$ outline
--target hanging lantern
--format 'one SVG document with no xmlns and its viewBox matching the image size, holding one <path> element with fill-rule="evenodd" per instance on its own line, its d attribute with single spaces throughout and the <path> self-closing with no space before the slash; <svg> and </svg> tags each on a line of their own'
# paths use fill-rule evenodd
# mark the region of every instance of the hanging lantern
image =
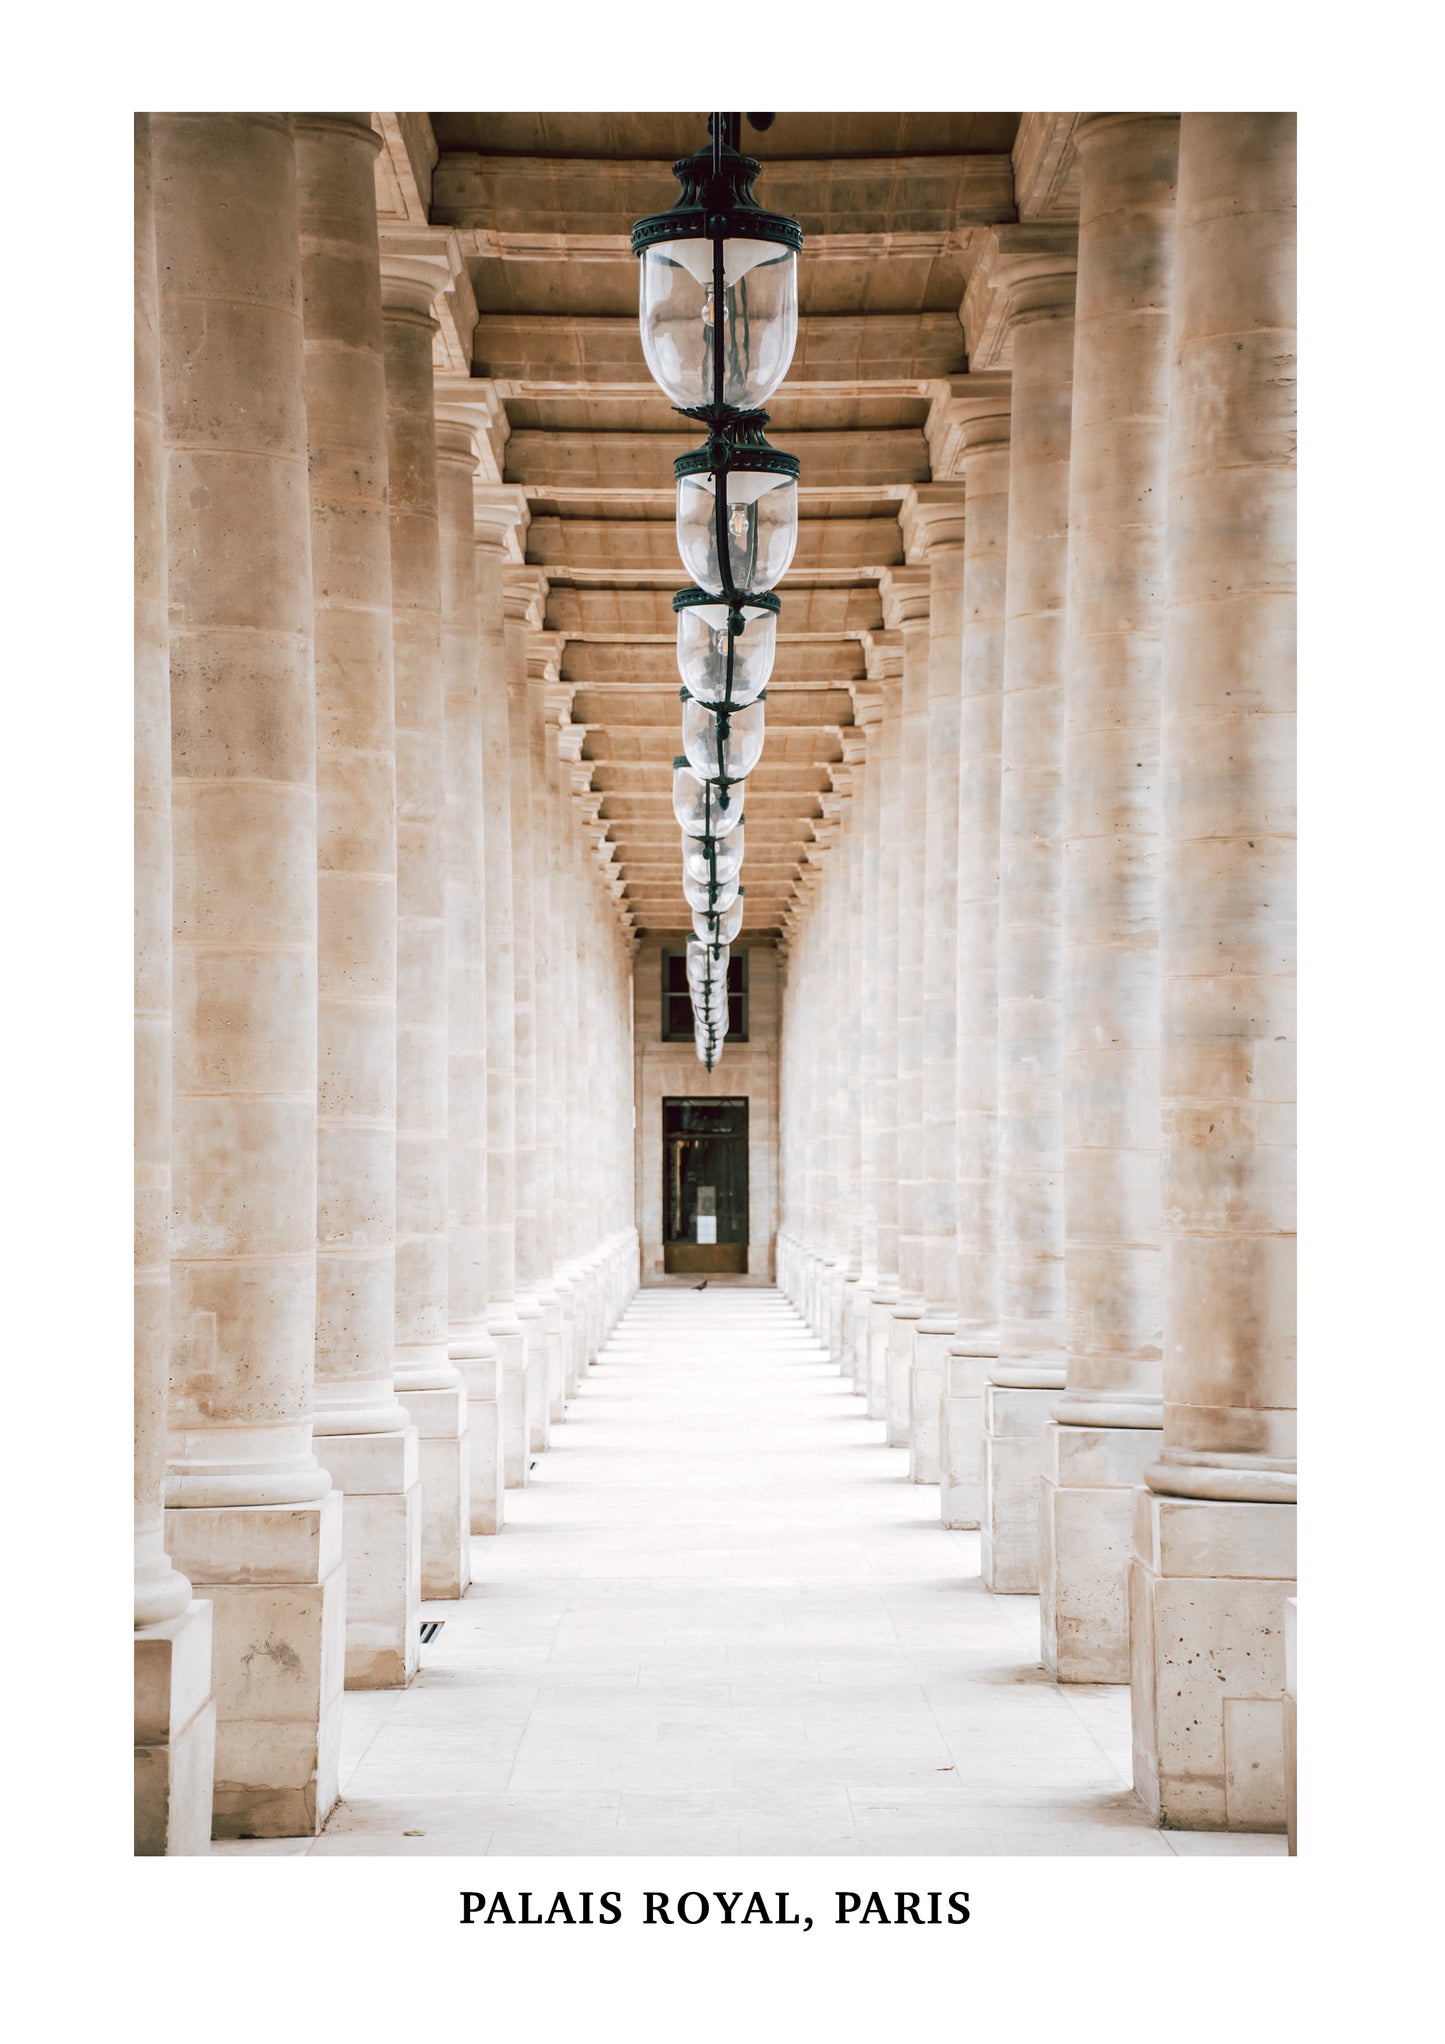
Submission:
<svg viewBox="0 0 1445 2044">
<path fill-rule="evenodd" d="M 672 166 L 682 190 L 672 210 L 640 220 L 632 230 L 632 252 L 640 258 L 640 321 L 644 353 L 651 374 L 677 407 L 692 410 L 712 403 L 750 410 L 763 402 L 781 383 L 791 362 L 797 335 L 797 257 L 803 238 L 797 221 L 762 209 L 750 190 L 762 166 L 739 151 L 740 116 L 712 115 L 709 145 Z M 772 116 L 754 116 L 753 125 L 770 125 Z"/>
<path fill-rule="evenodd" d="M 711 431 L 705 445 L 675 460 L 677 541 L 683 564 L 701 590 L 735 600 L 771 591 L 790 565 L 797 542 L 799 459 L 769 445 L 762 431 L 767 414 L 758 412 L 713 417 L 709 408 Z"/>
<path fill-rule="evenodd" d="M 734 784 L 744 779 L 760 759 L 764 737 L 764 696 L 741 709 L 716 711 L 690 697 L 684 690 L 682 738 L 686 757 L 702 779 Z"/>
<path fill-rule="evenodd" d="M 742 924 L 745 888 L 740 888 L 735 903 L 725 912 L 713 915 L 703 910 L 694 910 L 693 925 L 695 934 L 700 941 L 709 945 L 730 945 L 738 934 Z"/>
<path fill-rule="evenodd" d="M 745 833 L 741 825 L 726 839 L 721 841 L 684 835 L 682 843 L 685 875 L 697 882 L 721 884 L 736 877 L 742 864 Z"/>
<path fill-rule="evenodd" d="M 676 593 L 672 605 L 678 621 L 677 653 L 680 676 L 694 698 L 710 704 L 742 707 L 756 699 L 766 686 L 773 666 L 780 600 L 769 591 L 734 606 L 710 596 L 706 590 L 692 588 Z"/>
<path fill-rule="evenodd" d="M 686 972 L 690 989 L 704 986 L 711 975 L 725 979 L 729 961 L 729 949 L 727 945 L 711 946 L 705 945 L 694 938 L 688 940 L 686 955 Z"/>
<path fill-rule="evenodd" d="M 683 831 L 694 838 L 723 839 L 732 834 L 744 821 L 740 787 L 729 783 L 711 781 L 700 775 L 684 755 L 674 758 L 673 791 L 674 813 Z"/>
<path fill-rule="evenodd" d="M 684 894 L 691 907 L 715 913 L 720 913 L 730 908 L 738 896 L 739 884 L 736 877 L 723 885 L 713 886 L 706 881 L 699 883 L 684 874 L 683 885 Z"/>
</svg>

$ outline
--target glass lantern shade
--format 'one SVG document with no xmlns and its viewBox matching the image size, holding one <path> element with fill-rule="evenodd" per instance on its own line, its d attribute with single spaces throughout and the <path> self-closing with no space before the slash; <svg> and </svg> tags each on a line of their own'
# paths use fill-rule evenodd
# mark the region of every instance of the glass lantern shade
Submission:
<svg viewBox="0 0 1445 2044">
<path fill-rule="evenodd" d="M 718 540 L 718 490 L 723 490 L 723 515 L 731 590 L 746 596 L 773 589 L 791 565 L 798 535 L 798 488 L 796 479 L 781 474 L 737 468 L 715 475 L 707 470 L 678 477 L 676 493 L 676 533 L 683 565 L 698 587 L 721 596 L 727 586 L 720 570 Z"/>
<path fill-rule="evenodd" d="M 683 700 L 682 740 L 686 757 L 700 777 L 706 780 L 736 782 L 746 778 L 761 756 L 765 739 L 764 698 L 760 697 L 745 707 L 727 712 L 715 712 L 685 693 Z"/>
<path fill-rule="evenodd" d="M 745 890 L 740 888 L 737 899 L 727 911 L 712 916 L 704 910 L 694 910 L 693 926 L 696 937 L 705 944 L 729 945 L 737 936 L 742 924 Z"/>
<path fill-rule="evenodd" d="M 690 989 L 704 985 L 709 977 L 724 978 L 729 966 L 729 946 L 708 946 L 695 939 L 689 939 L 686 954 L 686 971 Z"/>
<path fill-rule="evenodd" d="M 711 879 L 721 884 L 737 877 L 743 859 L 745 831 L 740 827 L 725 840 L 719 841 L 683 835 L 684 872 L 691 879 L 704 883 Z"/>
<path fill-rule="evenodd" d="M 697 773 L 686 757 L 674 759 L 673 796 L 674 813 L 683 831 L 689 836 L 722 839 L 731 835 L 743 822 L 742 791 L 712 782 Z"/>
<path fill-rule="evenodd" d="M 794 249 L 776 240 L 723 239 L 720 305 L 714 241 L 699 235 L 652 243 L 641 252 L 640 319 L 644 356 L 653 377 L 676 406 L 687 410 L 718 402 L 743 410 L 759 406 L 782 382 L 794 353 L 798 323 L 797 258 Z M 716 351 L 721 347 L 722 388 L 718 391 Z"/>
<path fill-rule="evenodd" d="M 726 603 L 675 603 L 678 622 L 677 654 L 680 675 L 690 694 L 700 702 L 742 707 L 756 700 L 769 680 L 776 650 L 777 612 L 759 605 L 743 604 L 738 628 L 729 623 L 733 614 Z"/>
<path fill-rule="evenodd" d="M 731 907 L 739 892 L 739 884 L 736 877 L 724 884 L 711 888 L 706 881 L 697 882 L 684 873 L 683 884 L 684 895 L 692 908 L 720 913 Z"/>
</svg>

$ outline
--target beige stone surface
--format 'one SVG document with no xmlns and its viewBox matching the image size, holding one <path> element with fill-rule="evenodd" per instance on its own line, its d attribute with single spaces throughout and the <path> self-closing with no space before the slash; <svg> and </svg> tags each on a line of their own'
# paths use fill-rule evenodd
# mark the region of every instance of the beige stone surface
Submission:
<svg viewBox="0 0 1445 2044">
<path fill-rule="evenodd" d="M 135 926 L 134 993 L 135 1126 L 134 1369 L 135 1625 L 149 1628 L 179 1617 L 191 1603 L 191 1587 L 166 1559 L 163 1535 L 167 1394 L 170 1360 L 170 1275 L 172 895 L 169 647 L 166 608 L 165 454 L 161 414 L 160 353 L 149 115 L 136 115 L 134 137 L 135 201 Z"/>
<path fill-rule="evenodd" d="M 135 1853 L 139 1856 L 173 1855 L 196 1856 L 208 1853 L 211 1839 L 216 1707 L 211 1693 L 212 1613 L 209 1601 L 192 1600 L 184 1611 L 135 1631 Z"/>
</svg>

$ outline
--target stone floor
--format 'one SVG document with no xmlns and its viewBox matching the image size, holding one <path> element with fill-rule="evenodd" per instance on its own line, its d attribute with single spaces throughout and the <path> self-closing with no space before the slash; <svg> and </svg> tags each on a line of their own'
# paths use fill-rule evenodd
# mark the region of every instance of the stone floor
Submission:
<svg viewBox="0 0 1445 2044">
<path fill-rule="evenodd" d="M 1153 1828 L 1130 1786 L 1128 1691 L 1053 1686 L 1039 1667 L 1037 1600 L 989 1595 L 979 1583 L 979 1536 L 939 1528 L 936 1489 L 909 1484 L 905 1464 L 779 1292 L 708 1287 L 640 1292 L 521 1493 L 508 1493 L 506 1535 L 475 1542 L 476 1583 L 462 1603 L 427 1607 L 445 1621 L 407 1692 L 347 1694 L 340 1800 L 321 1838 L 216 1846 L 225 1854 L 773 1854 L 1284 1855 L 1283 1837 L 1166 1833 Z"/>
</svg>

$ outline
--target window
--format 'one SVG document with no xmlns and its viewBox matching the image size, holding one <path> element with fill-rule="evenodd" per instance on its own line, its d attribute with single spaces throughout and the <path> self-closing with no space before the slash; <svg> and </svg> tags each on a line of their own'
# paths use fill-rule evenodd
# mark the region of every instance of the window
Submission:
<svg viewBox="0 0 1445 2044">
<path fill-rule="evenodd" d="M 664 949 L 662 953 L 662 1041 L 667 1042 L 691 1042 L 694 1037 L 694 1019 L 691 999 L 687 985 L 685 951 Z M 731 955 L 728 968 L 729 1014 L 728 1042 L 748 1042 L 748 952 Z"/>
</svg>

